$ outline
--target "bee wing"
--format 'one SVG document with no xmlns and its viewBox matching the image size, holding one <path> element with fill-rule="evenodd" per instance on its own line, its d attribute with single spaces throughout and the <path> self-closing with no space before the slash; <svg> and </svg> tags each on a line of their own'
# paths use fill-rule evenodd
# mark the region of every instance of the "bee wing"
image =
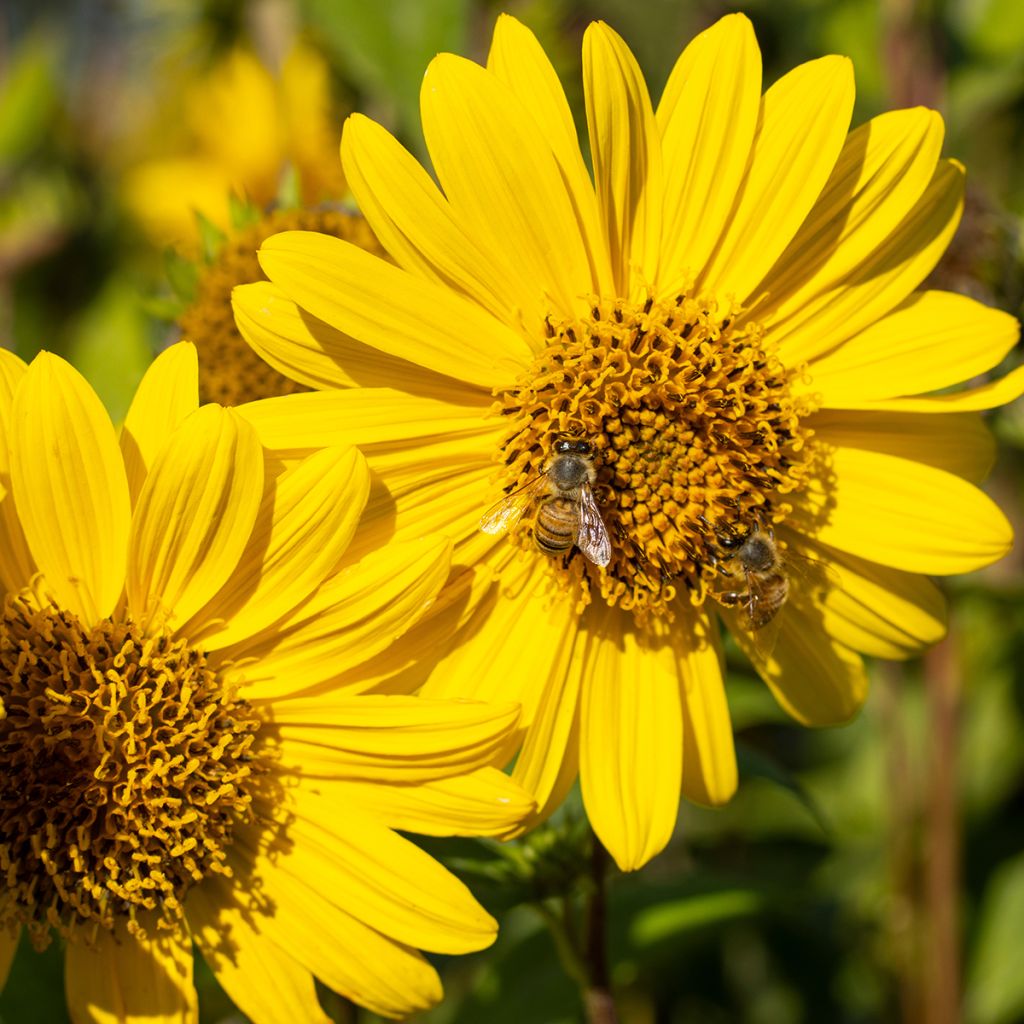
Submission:
<svg viewBox="0 0 1024 1024">
<path fill-rule="evenodd" d="M 579 524 L 576 545 L 585 556 L 595 564 L 603 567 L 609 563 L 612 552 L 610 538 L 589 485 L 585 483 L 581 489 L 579 512 Z"/>
<path fill-rule="evenodd" d="M 544 474 L 539 474 L 518 489 L 508 494 L 488 509 L 481 518 L 479 522 L 480 529 L 487 534 L 498 534 L 507 530 L 514 526 L 538 496 L 547 490 L 547 481 Z"/>
<path fill-rule="evenodd" d="M 743 606 L 743 619 L 752 643 L 758 655 L 765 661 L 770 658 L 777 641 L 783 616 L 786 610 L 784 604 L 778 608 L 768 621 L 758 624 L 758 620 L 763 612 L 761 604 L 773 600 L 767 591 L 767 584 L 752 575 L 747 580 L 749 597 Z"/>
</svg>

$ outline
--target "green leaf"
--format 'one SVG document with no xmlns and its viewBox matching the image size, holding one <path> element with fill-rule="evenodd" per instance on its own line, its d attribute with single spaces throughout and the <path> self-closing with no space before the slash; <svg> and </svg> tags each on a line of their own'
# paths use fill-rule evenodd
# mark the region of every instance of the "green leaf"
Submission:
<svg viewBox="0 0 1024 1024">
<path fill-rule="evenodd" d="M 418 117 L 420 84 L 428 63 L 439 52 L 465 53 L 469 0 L 391 0 L 387 3 L 367 3 L 362 0 L 307 0 L 310 19 L 342 62 L 342 72 L 379 103 L 390 106 L 388 121 L 397 119 L 397 131 L 422 155 L 424 150 Z"/>
<path fill-rule="evenodd" d="M 240 231 L 259 221 L 262 215 L 259 208 L 232 192 L 229 197 L 229 213 L 231 225 L 234 231 Z"/>
<path fill-rule="evenodd" d="M 731 889 L 722 891 L 697 894 L 651 907 L 637 913 L 630 926 L 630 940 L 639 950 L 683 933 L 715 925 L 757 913 L 764 905 L 764 898 L 756 891 L 745 889 Z"/>
<path fill-rule="evenodd" d="M 150 322 L 143 311 L 137 291 L 126 281 L 116 277 L 111 279 L 78 321 L 72 333 L 67 357 L 86 377 L 104 403 L 116 424 L 126 413 L 137 386 L 153 358 L 153 349 L 150 339 Z"/>
<path fill-rule="evenodd" d="M 196 210 L 194 212 L 200 236 L 204 261 L 208 263 L 213 261 L 216 257 L 226 239 L 226 234 L 211 221 L 200 211 Z"/>
<path fill-rule="evenodd" d="M 294 164 L 289 163 L 282 174 L 276 198 L 278 207 L 282 209 L 296 209 L 302 206 L 301 189 L 301 182 L 296 168 Z"/>
<path fill-rule="evenodd" d="M 57 81 L 58 47 L 53 39 L 41 35 L 26 39 L 15 54 L 7 72 L 0 84 L 0 162 L 12 164 L 24 158 L 49 136 L 58 103 Z"/>
<path fill-rule="evenodd" d="M 738 766 L 741 778 L 762 778 L 775 784 L 793 795 L 807 811 L 821 829 L 826 834 L 831 830 L 826 818 L 818 804 L 803 785 L 785 768 L 763 754 L 741 743 L 737 743 L 736 749 Z"/>
<path fill-rule="evenodd" d="M 196 299 L 198 287 L 199 269 L 195 262 L 184 257 L 174 249 L 169 248 L 164 251 L 164 266 L 168 281 L 174 293 L 184 306 L 192 304 Z"/>
<path fill-rule="evenodd" d="M 986 57 L 1019 57 L 1024 51 L 1024 6 L 1017 0 L 980 0 L 982 1 L 958 6 L 963 15 L 960 26 L 966 41 L 973 50 Z"/>
<path fill-rule="evenodd" d="M 1024 916 L 1024 855 L 1020 855 L 996 871 L 987 887 L 981 910 L 975 953 L 969 970 L 965 996 L 966 1018 L 969 1024 L 1011 1024 L 1024 1018 L 1024 973 L 1021 969 L 1020 932 Z"/>
</svg>

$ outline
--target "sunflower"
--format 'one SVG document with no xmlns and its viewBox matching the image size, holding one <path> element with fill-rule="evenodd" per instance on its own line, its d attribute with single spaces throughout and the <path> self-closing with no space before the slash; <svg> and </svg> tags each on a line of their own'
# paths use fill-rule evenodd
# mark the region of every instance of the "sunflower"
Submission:
<svg viewBox="0 0 1024 1024">
<path fill-rule="evenodd" d="M 272 73 L 248 48 L 240 45 L 224 54 L 205 73 L 184 81 L 172 74 L 164 109 L 156 113 L 151 139 L 135 142 L 145 155 L 125 172 L 121 196 L 146 231 L 160 244 L 178 244 L 198 241 L 197 211 L 222 230 L 230 226 L 231 195 L 262 208 L 277 198 L 287 168 L 294 168 L 301 200 L 309 205 L 345 194 L 345 185 L 340 166 L 331 157 L 337 142 L 330 128 L 333 107 L 328 64 L 315 48 L 298 42 L 288 52 L 277 75 Z M 166 141 L 168 124 L 183 126 L 182 137 Z"/>
<path fill-rule="evenodd" d="M 334 394 L 300 396 L 319 410 L 325 432 L 349 430 L 383 484 L 367 513 L 381 540 L 435 528 L 454 539 L 453 571 L 430 615 L 372 666 L 377 690 L 517 700 L 523 705 L 513 777 L 537 797 L 537 821 L 560 802 L 578 774 L 589 821 L 622 869 L 636 869 L 662 849 L 674 831 L 680 797 L 717 805 L 733 794 L 738 774 L 723 678 L 722 624 L 733 633 L 783 708 L 808 726 L 844 722 L 863 704 L 867 685 L 862 656 L 910 657 L 944 634 L 944 599 L 928 576 L 969 571 L 1001 557 L 1012 541 L 1006 517 L 975 485 L 990 465 L 991 439 L 977 414 L 1024 391 L 1024 369 L 975 388 L 936 395 L 995 366 L 1017 341 L 1016 320 L 957 294 L 917 289 L 951 239 L 961 210 L 963 168 L 940 156 L 944 125 L 936 112 L 919 108 L 885 113 L 849 131 L 855 91 L 850 61 L 834 55 L 800 65 L 762 93 L 760 53 L 749 20 L 736 13 L 720 20 L 684 49 L 655 110 L 628 47 L 605 24 L 591 24 L 584 37 L 583 64 L 592 177 L 583 160 L 564 92 L 535 37 L 512 17 L 499 18 L 486 68 L 447 53 L 430 63 L 421 94 L 423 128 L 440 187 L 384 129 L 361 115 L 348 119 L 342 141 L 343 166 L 358 203 L 395 265 L 314 233 L 282 233 L 263 244 L 260 260 L 271 282 L 236 290 L 236 317 L 249 342 L 285 373 Z M 548 495 L 508 512 L 565 449 L 577 454 L 577 500 L 596 539 L 548 556 L 537 548 L 538 518 L 555 514 Z M 252 419 L 270 446 L 287 444 L 285 424 L 262 413 Z M 572 540 L 572 495 L 557 508 Z M 431 658 L 412 663 L 411 645 Z"/>
<path fill-rule="evenodd" d="M 45 352 L 27 366 L 0 352 L 0 530 L 0 574 L 6 593 L 0 633 L 0 982 L 6 976 L 21 930 L 40 948 L 56 933 L 66 942 L 66 994 L 74 1021 L 197 1020 L 193 942 L 239 1008 L 254 1021 L 328 1021 L 315 996 L 313 978 L 384 1015 L 398 1016 L 429 1005 L 441 996 L 438 976 L 416 947 L 455 954 L 488 946 L 496 924 L 442 865 L 392 829 L 432 834 L 504 834 L 533 804 L 491 762 L 517 717 L 515 707 L 354 693 L 338 682 L 416 621 L 447 575 L 449 544 L 437 539 L 405 542 L 352 561 L 347 554 L 371 485 L 364 458 L 350 446 L 324 449 L 289 463 L 267 458 L 251 426 L 230 409 L 197 405 L 195 351 L 183 343 L 164 352 L 143 380 L 118 439 L 96 395 L 70 365 Z"/>
</svg>

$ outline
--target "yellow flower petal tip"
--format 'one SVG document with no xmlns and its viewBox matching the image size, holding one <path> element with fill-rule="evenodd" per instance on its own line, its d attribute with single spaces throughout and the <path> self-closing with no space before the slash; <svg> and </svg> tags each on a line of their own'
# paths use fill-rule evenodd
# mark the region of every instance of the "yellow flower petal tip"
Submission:
<svg viewBox="0 0 1024 1024">
<path fill-rule="evenodd" d="M 198 404 L 196 350 L 184 343 L 161 354 L 142 381 L 119 439 L 96 394 L 66 361 L 44 352 L 28 367 L 0 358 L 0 575 L 5 591 L 0 626 L 0 813 L 6 892 L 0 919 L 0 974 L 22 927 L 39 949 L 59 934 L 65 951 L 67 998 L 72 1019 L 197 1020 L 193 964 L 194 943 L 242 1013 L 252 1020 L 322 1020 L 313 979 L 377 1013 L 397 1018 L 427 1008 L 441 997 L 440 980 L 419 949 L 456 954 L 489 946 L 498 926 L 460 881 L 397 830 L 439 835 L 505 835 L 534 807 L 531 797 L 490 765 L 509 745 L 519 706 L 359 695 L 367 680 L 343 684 L 339 672 L 386 654 L 394 639 L 420 623 L 449 574 L 451 541 L 435 534 L 384 547 L 355 538 L 373 487 L 368 461 L 355 447 L 338 443 L 276 457 L 261 444 L 252 412 Z M 51 836 L 40 860 L 39 835 Z"/>
<path fill-rule="evenodd" d="M 1011 540 L 1005 517 L 975 486 L 989 455 L 976 430 L 951 446 L 947 413 L 999 405 L 1020 393 L 1021 371 L 961 393 L 949 389 L 994 369 L 1017 338 L 1011 319 L 962 297 L 918 290 L 950 242 L 962 209 L 963 169 L 940 157 L 943 129 L 934 111 L 898 111 L 850 128 L 856 87 L 850 60 L 828 55 L 799 66 L 765 89 L 758 46 L 749 19 L 732 13 L 684 49 L 655 108 L 633 55 L 610 27 L 595 23 L 584 34 L 584 83 L 593 174 L 587 170 L 565 92 L 535 37 L 513 18 L 499 18 L 486 68 L 449 53 L 429 62 L 420 96 L 424 133 L 436 181 L 380 126 L 360 117 L 347 122 L 341 150 L 356 199 L 391 258 L 386 263 L 327 239 L 292 235 L 267 240 L 260 255 L 279 304 L 259 325 L 260 343 L 283 364 L 308 365 L 312 344 L 297 318 L 311 315 L 364 348 L 345 348 L 341 377 L 328 384 L 332 414 L 353 425 L 369 418 L 360 441 L 382 493 L 369 504 L 372 536 L 408 540 L 432 528 L 453 538 L 453 570 L 424 621 L 366 668 L 382 690 L 521 701 L 515 776 L 538 799 L 537 821 L 554 810 L 579 773 L 590 820 L 620 866 L 638 868 L 672 839 L 680 793 L 710 804 L 729 799 L 737 780 L 718 633 L 724 621 L 786 710 L 808 725 L 840 722 L 856 712 L 867 692 L 861 654 L 908 656 L 939 636 L 942 616 L 925 576 L 975 569 L 1000 557 Z"/>
</svg>

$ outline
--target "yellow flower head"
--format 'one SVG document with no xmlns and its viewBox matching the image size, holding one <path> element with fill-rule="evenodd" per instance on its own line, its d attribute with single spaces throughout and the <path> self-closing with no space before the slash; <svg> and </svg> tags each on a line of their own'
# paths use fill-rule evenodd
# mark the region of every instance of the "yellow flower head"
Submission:
<svg viewBox="0 0 1024 1024">
<path fill-rule="evenodd" d="M 224 230 L 230 225 L 230 199 L 232 195 L 261 208 L 275 200 L 289 164 L 297 173 L 302 200 L 309 204 L 344 195 L 344 178 L 335 158 L 337 138 L 331 123 L 331 99 L 328 67 L 320 53 L 305 44 L 295 44 L 275 76 L 248 49 L 233 49 L 199 79 L 174 85 L 172 115 L 162 114 L 158 129 L 165 134 L 168 117 L 181 118 L 185 131 L 177 146 L 136 164 L 125 176 L 123 198 L 148 232 L 159 242 L 172 245 L 195 240 L 197 212 Z"/>
<path fill-rule="evenodd" d="M 785 709 L 805 724 L 841 723 L 861 706 L 867 685 L 860 654 L 905 658 L 943 635 L 944 602 L 927 575 L 964 572 L 1000 558 L 1012 540 L 1005 516 L 973 483 L 986 472 L 992 443 L 977 414 L 1024 391 L 1024 370 L 975 390 L 928 396 L 993 368 L 1016 342 L 1016 320 L 956 294 L 918 290 L 955 230 L 961 206 L 963 168 L 939 157 L 944 127 L 937 113 L 920 108 L 886 113 L 849 132 L 855 89 L 850 61 L 833 55 L 801 65 L 762 93 L 760 53 L 749 21 L 734 13 L 701 34 L 682 53 L 655 110 L 631 52 L 604 23 L 588 27 L 583 57 L 592 176 L 584 162 L 563 90 L 534 36 L 510 16 L 499 19 L 486 68 L 448 54 L 430 63 L 421 94 L 424 133 L 441 189 L 383 128 L 359 115 L 347 121 L 342 144 L 343 167 L 362 210 L 397 266 L 320 234 L 284 233 L 265 242 L 260 260 L 272 283 L 236 290 L 236 318 L 250 342 L 299 380 L 335 382 L 333 429 L 348 428 L 391 493 L 371 513 L 381 536 L 401 537 L 430 526 L 453 537 L 455 572 L 415 639 L 437 655 L 420 675 L 398 662 L 394 649 L 377 666 L 384 687 L 423 685 L 424 695 L 503 696 L 524 705 L 514 777 L 535 794 L 545 815 L 579 775 L 590 822 L 623 869 L 637 868 L 664 847 L 674 829 L 680 795 L 719 804 L 736 789 L 737 771 L 722 674 L 719 622 L 727 624 Z"/>
<path fill-rule="evenodd" d="M 21 929 L 41 948 L 55 930 L 66 942 L 67 995 L 74 1020 L 197 1020 L 191 945 L 195 943 L 237 1006 L 253 1020 L 326 1020 L 316 1001 L 313 978 L 384 1015 L 398 1016 L 429 1005 L 441 996 L 438 976 L 416 948 L 456 954 L 491 944 L 496 925 L 458 880 L 393 829 L 434 834 L 504 834 L 532 805 L 505 775 L 487 766 L 516 720 L 516 708 L 361 694 L 360 666 L 420 618 L 449 571 L 447 541 L 413 541 L 351 557 L 351 543 L 371 485 L 365 459 L 350 446 L 324 449 L 286 463 L 268 457 L 243 414 L 212 405 L 197 409 L 195 350 L 183 343 L 161 355 L 140 386 L 119 438 L 94 393 L 70 365 L 44 352 L 29 366 L 0 352 L 0 576 L 6 593 L 0 627 L 0 983 L 6 975 Z"/>
</svg>

